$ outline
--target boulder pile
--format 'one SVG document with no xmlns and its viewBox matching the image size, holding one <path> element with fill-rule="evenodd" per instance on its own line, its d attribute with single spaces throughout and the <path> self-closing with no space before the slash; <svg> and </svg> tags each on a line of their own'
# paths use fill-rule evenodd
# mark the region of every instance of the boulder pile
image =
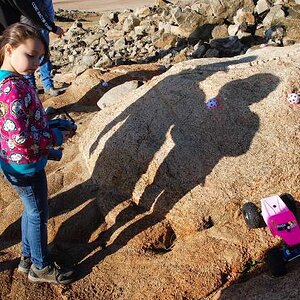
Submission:
<svg viewBox="0 0 300 300">
<path fill-rule="evenodd" d="M 68 30 L 64 38 L 53 43 L 51 50 L 57 68 L 62 68 L 66 73 L 71 71 L 77 76 L 89 68 L 106 68 L 114 65 L 158 62 L 168 67 L 173 64 L 191 58 L 214 57 L 229 57 L 245 53 L 251 46 L 263 43 L 271 43 L 282 46 L 292 43 L 299 38 L 292 30 L 299 27 L 299 18 L 298 5 L 290 1 L 279 0 L 275 1 L 263 0 L 256 1 L 248 0 L 233 0 L 224 2 L 202 0 L 200 1 L 181 1 L 177 4 L 156 1 L 156 5 L 149 7 L 144 7 L 133 10 L 128 9 L 121 12 L 114 12 L 99 14 L 99 21 L 94 27 L 86 28 L 77 16 L 76 11 L 67 12 L 62 10 L 57 11 L 58 20 L 76 20 Z"/>
</svg>

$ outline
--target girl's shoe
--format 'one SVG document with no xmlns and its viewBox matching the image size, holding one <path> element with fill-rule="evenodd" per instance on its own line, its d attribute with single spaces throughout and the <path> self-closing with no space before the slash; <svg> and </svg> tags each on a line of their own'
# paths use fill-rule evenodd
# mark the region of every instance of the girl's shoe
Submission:
<svg viewBox="0 0 300 300">
<path fill-rule="evenodd" d="M 44 282 L 60 284 L 67 284 L 73 281 L 73 277 L 74 273 L 72 270 L 64 270 L 55 264 L 52 264 L 47 266 L 42 269 L 37 269 L 32 263 L 30 270 L 28 274 L 28 277 L 29 281 L 34 282 Z"/>
<path fill-rule="evenodd" d="M 32 258 L 28 257 L 21 256 L 21 258 L 20 262 L 18 266 L 18 271 L 24 273 L 28 274 L 32 264 L 31 259 Z"/>
</svg>

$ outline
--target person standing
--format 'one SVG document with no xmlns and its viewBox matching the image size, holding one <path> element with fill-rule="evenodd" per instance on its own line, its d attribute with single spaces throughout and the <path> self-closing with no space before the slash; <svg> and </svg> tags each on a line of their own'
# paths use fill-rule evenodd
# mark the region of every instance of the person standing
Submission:
<svg viewBox="0 0 300 300">
<path fill-rule="evenodd" d="M 31 20 L 47 31 L 52 32 L 62 37 L 63 31 L 61 27 L 56 26 L 49 16 L 43 12 L 42 8 L 43 0 L 36 1 L 26 0 L 0 0 L 0 34 L 6 28 L 12 24 L 19 22 L 22 15 Z"/>
<path fill-rule="evenodd" d="M 52 66 L 50 59 L 45 60 L 43 59 L 41 60 L 40 69 L 39 67 L 41 79 L 45 94 L 55 97 L 60 94 L 60 90 L 54 88 L 53 80 L 51 72 Z M 48 16 L 50 21 L 54 23 L 55 13 L 52 0 L 42 0 L 40 7 L 43 14 Z M 35 27 L 40 30 L 41 33 L 49 47 L 49 31 L 45 29 L 31 19 L 25 16 L 21 16 L 21 23 L 28 24 Z M 30 81 L 32 85 L 36 88 L 36 83 L 35 76 L 36 75 L 32 74 L 25 77 Z M 63 29 L 60 33 L 63 34 Z"/>
<path fill-rule="evenodd" d="M 35 90 L 24 76 L 33 73 L 39 65 L 41 56 L 47 57 L 48 47 L 46 43 L 38 30 L 30 25 L 19 23 L 15 23 L 5 29 L 0 38 L 0 127 L 0 166 L 5 177 L 17 192 L 24 206 L 21 225 L 22 239 L 22 256 L 17 270 L 27 274 L 29 281 L 38 282 L 60 283 L 65 284 L 72 281 L 73 271 L 60 269 L 50 258 L 47 247 L 48 198 L 47 181 L 45 170 L 50 149 L 61 144 L 68 136 L 68 132 L 49 128 L 48 118 Z"/>
<path fill-rule="evenodd" d="M 37 1 L 21 0 L 0 0 L 0 35 L 5 28 L 14 23 L 22 21 L 39 28 L 42 32 L 46 41 L 48 41 L 49 45 L 49 32 L 53 32 L 60 37 L 64 34 L 64 30 L 60 27 L 55 25 L 54 20 L 54 12 L 52 0 L 41 0 Z M 50 60 L 46 60 L 45 63 L 43 61 L 41 73 L 42 81 L 46 93 L 50 94 L 52 96 L 57 96 L 59 93 L 59 91 L 55 90 L 53 86 L 53 82 L 51 74 L 51 70 L 52 68 Z M 35 78 L 33 75 L 28 78 L 35 87 Z"/>
</svg>

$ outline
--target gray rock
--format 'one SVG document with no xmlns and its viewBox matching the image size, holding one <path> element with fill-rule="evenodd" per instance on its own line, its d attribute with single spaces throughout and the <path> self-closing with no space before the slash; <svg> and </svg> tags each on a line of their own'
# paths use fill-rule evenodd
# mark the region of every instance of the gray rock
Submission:
<svg viewBox="0 0 300 300">
<path fill-rule="evenodd" d="M 104 109 L 104 108 L 112 106 L 113 104 L 122 99 L 124 99 L 125 100 L 129 93 L 137 89 L 139 85 L 138 81 L 134 80 L 135 81 L 129 81 L 115 87 L 106 92 L 102 97 L 98 100 L 97 105 L 100 109 Z"/>
<path fill-rule="evenodd" d="M 279 45 L 283 45 L 283 39 L 286 33 L 286 32 L 283 26 L 277 25 L 278 26 L 274 26 L 265 31 L 265 35 L 266 41 L 270 41 L 274 42 Z"/>
<path fill-rule="evenodd" d="M 118 51 L 125 48 L 126 46 L 126 41 L 124 37 L 123 37 L 119 39 L 115 42 L 114 47 L 114 49 Z"/>
<path fill-rule="evenodd" d="M 85 65 L 89 67 L 89 68 L 93 66 L 98 60 L 98 56 L 96 55 L 84 55 L 81 60 L 82 65 Z"/>
<path fill-rule="evenodd" d="M 264 26 L 267 27 L 271 26 L 273 21 L 280 19 L 285 17 L 285 14 L 283 10 L 281 5 L 277 5 L 272 7 L 266 17 L 264 18 L 263 23 Z"/>
<path fill-rule="evenodd" d="M 81 74 L 88 69 L 88 66 L 86 65 L 77 65 L 73 68 L 72 72 L 77 76 Z"/>
<path fill-rule="evenodd" d="M 105 54 L 103 54 L 103 55 L 98 61 L 95 65 L 95 68 L 106 67 L 112 66 L 113 62 L 109 56 Z"/>
<path fill-rule="evenodd" d="M 69 62 L 73 63 L 75 60 L 75 56 L 73 55 L 69 55 L 68 58 Z"/>
<path fill-rule="evenodd" d="M 241 54 L 244 50 L 245 46 L 241 43 L 237 36 L 231 36 L 231 37 L 220 39 L 216 39 L 211 41 L 210 44 L 211 48 L 217 49 L 219 52 L 220 57 L 224 57 L 222 56 L 229 57 Z"/>
<path fill-rule="evenodd" d="M 173 7 L 170 11 L 172 24 L 173 22 L 175 25 L 179 25 L 180 24 L 185 20 L 186 16 L 182 11 L 182 9 L 181 8 L 177 6 L 178 7 Z"/>
<path fill-rule="evenodd" d="M 215 29 L 213 29 L 211 34 L 213 39 L 223 38 L 228 37 L 228 29 L 227 25 L 223 24 L 224 25 L 219 25 L 215 27 L 213 28 Z"/>
<path fill-rule="evenodd" d="M 255 12 L 259 15 L 267 11 L 271 8 L 271 4 L 270 1 L 266 0 L 258 0 L 258 1 L 255 7 L 254 12 Z"/>
<path fill-rule="evenodd" d="M 205 53 L 207 50 L 207 46 L 203 44 L 202 44 L 198 46 L 192 54 L 192 57 L 195 58 L 199 58 L 203 57 Z"/>
<path fill-rule="evenodd" d="M 203 56 L 205 58 L 219 57 L 219 50 L 214 48 L 211 48 L 207 50 Z"/>
<path fill-rule="evenodd" d="M 122 28 L 123 32 L 129 32 L 134 29 L 134 27 L 139 25 L 140 24 L 140 20 L 136 17 L 132 15 L 129 15 L 124 21 L 123 26 Z"/>
<path fill-rule="evenodd" d="M 90 45 L 94 43 L 95 42 L 97 42 L 98 43 L 100 39 L 103 35 L 104 34 L 94 34 L 94 33 L 90 35 L 83 40 L 86 44 L 86 45 Z"/>
<path fill-rule="evenodd" d="M 144 26 L 137 26 L 135 27 L 134 28 L 134 32 L 136 36 L 144 36 L 146 33 L 146 28 L 148 27 Z"/>
<path fill-rule="evenodd" d="M 151 9 L 148 7 L 144 7 L 140 8 L 137 8 L 134 13 L 138 18 L 145 18 L 151 15 Z"/>
<path fill-rule="evenodd" d="M 110 15 L 104 14 L 100 17 L 99 24 L 101 29 L 102 28 L 110 27 L 112 24 L 111 18 L 108 16 Z"/>
<path fill-rule="evenodd" d="M 228 32 L 229 36 L 233 36 L 237 34 L 239 29 L 239 25 L 229 25 L 228 28 Z"/>
</svg>

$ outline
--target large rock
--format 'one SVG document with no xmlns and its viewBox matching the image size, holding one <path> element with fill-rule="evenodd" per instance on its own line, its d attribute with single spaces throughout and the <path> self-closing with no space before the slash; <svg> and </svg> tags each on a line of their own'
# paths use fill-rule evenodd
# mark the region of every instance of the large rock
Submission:
<svg viewBox="0 0 300 300">
<path fill-rule="evenodd" d="M 119 85 L 111 89 L 107 92 L 98 100 L 97 105 L 100 109 L 103 109 L 113 105 L 113 104 L 117 102 L 121 99 L 126 99 L 129 93 L 138 88 L 139 84 L 139 82 L 135 80 L 131 81 L 129 81 Z"/>
<path fill-rule="evenodd" d="M 131 255 L 131 263 L 126 259 L 126 270 L 130 270 L 130 278 L 139 277 L 141 268 L 147 273 L 147 284 L 142 280 L 143 290 L 147 288 L 149 299 L 160 298 L 175 289 L 192 299 L 204 298 L 227 282 L 239 276 L 248 261 L 261 261 L 266 250 L 277 243 L 266 230 L 247 231 L 240 213 L 241 204 L 250 200 L 259 203 L 259 199 L 270 194 L 289 192 L 299 199 L 299 132 L 298 128 L 299 110 L 293 110 L 287 104 L 285 95 L 292 89 L 291 83 L 299 76 L 297 56 L 300 46 L 259 49 L 247 55 L 228 59 L 205 59 L 188 61 L 177 65 L 105 110 L 98 112 L 90 122 L 89 133 L 81 140 L 81 150 L 91 174 L 91 181 L 99 188 L 96 200 L 100 215 L 105 217 L 107 231 L 102 237 L 106 242 L 106 250 L 117 258 L 128 249 L 172 250 L 163 257 L 150 258 L 148 266 L 159 262 L 160 266 L 153 277 L 151 269 L 144 268 L 143 258 Z M 223 100 L 219 110 L 208 110 L 205 103 L 217 94 Z M 175 247 L 170 248 L 172 238 L 176 237 Z M 160 285 L 154 285 L 156 276 L 160 277 Z M 169 243 L 162 239 L 169 232 Z M 106 264 L 112 264 L 114 260 L 111 255 Z M 129 291 L 126 297 L 131 299 L 133 291 Z M 132 264 L 139 260 L 138 268 Z M 114 251 L 123 248 L 119 254 Z M 133 293 L 138 298 L 138 290 Z M 168 274 L 177 274 L 170 278 Z"/>
<path fill-rule="evenodd" d="M 98 86 L 102 79 L 110 83 L 108 89 L 136 76 L 153 76 L 158 70 L 144 70 L 145 66 L 132 66 L 102 74 L 96 70 L 87 71 L 76 79 L 76 83 L 65 93 L 64 97 L 72 96 L 76 104 L 68 108 L 78 123 L 78 132 L 64 147 L 63 161 L 50 163 L 47 169 L 51 199 L 49 229 L 52 253 L 65 263 L 78 263 L 79 280 L 62 290 L 59 286 L 54 290 L 47 285 L 36 286 L 28 283 L 26 278 L 16 272 L 20 248 L 19 241 L 21 205 L 8 184 L 1 179 L 1 216 L 0 299 L 55 299 L 59 298 L 78 299 L 234 299 L 238 296 L 269 299 L 275 296 L 279 299 L 297 298 L 299 265 L 291 263 L 291 268 L 281 284 L 268 276 L 261 263 L 267 249 L 279 243 L 266 229 L 249 230 L 245 225 L 241 213 L 241 204 L 250 200 L 258 204 L 260 198 L 267 195 L 288 192 L 300 200 L 299 183 L 299 109 L 289 108 L 285 95 L 294 89 L 300 92 L 299 75 L 299 44 L 289 47 L 268 47 L 234 58 L 192 60 L 175 65 L 167 72 L 158 76 L 104 110 L 81 114 L 74 110 L 81 105 L 95 107 L 100 93 L 106 92 Z M 206 102 L 217 95 L 221 96 L 222 104 L 217 110 L 208 110 Z M 257 271 L 243 276 L 249 267 Z M 62 96 L 54 101 L 63 102 Z M 232 284 L 241 278 L 240 284 Z"/>
<path fill-rule="evenodd" d="M 234 194 L 230 187 L 230 182 L 234 180 L 239 199 L 258 198 L 275 190 L 290 190 L 297 193 L 293 180 L 288 184 L 284 179 L 283 170 L 288 171 L 292 178 L 298 171 L 292 149 L 290 154 L 281 152 L 280 147 L 298 149 L 298 144 L 293 127 L 288 127 L 289 135 L 283 121 L 288 114 L 290 122 L 296 121 L 296 113 L 290 110 L 282 96 L 276 97 L 288 89 L 286 82 L 297 74 L 297 70 L 292 63 L 284 70 L 276 66 L 288 58 L 280 58 L 282 49 L 270 53 L 266 48 L 259 52 L 229 60 L 198 60 L 184 63 L 174 67 L 168 72 L 132 94 L 126 101 L 117 103 L 104 113 L 100 112 L 92 121 L 94 138 L 83 141 L 83 151 L 94 181 L 105 190 L 129 197 L 150 209 L 149 204 L 151 196 L 159 197 L 158 192 L 164 190 L 161 202 L 167 202 L 168 212 L 172 216 L 172 208 L 183 205 L 185 199 L 199 204 L 209 210 L 210 201 L 203 203 L 200 199 L 220 199 L 229 198 L 222 193 Z M 205 100 L 217 94 L 222 95 L 224 108 L 218 111 L 208 111 L 205 106 Z M 224 187 L 219 191 L 209 188 L 220 184 Z M 285 53 L 300 47 L 288 48 Z M 194 218 L 202 218 L 198 211 Z M 276 158 L 271 154 L 278 149 Z M 193 220 L 193 214 L 191 210 L 189 215 Z M 174 193 L 178 201 L 174 201 Z M 192 189 L 194 194 L 188 194 Z M 185 225 L 189 227 L 187 219 Z M 281 170 L 278 174 L 275 170 Z M 151 201 L 151 205 L 157 205 Z"/>
<path fill-rule="evenodd" d="M 252 0 L 231 0 L 227 1 L 209 0 L 200 0 L 202 1 L 197 1 L 201 4 L 209 4 L 209 9 L 203 10 L 205 11 L 201 12 L 208 16 L 208 22 L 213 23 L 213 21 L 217 22 L 218 23 L 225 19 L 232 19 L 233 17 L 239 9 L 243 8 L 247 10 L 253 10 L 254 8 L 254 4 Z"/>
<path fill-rule="evenodd" d="M 292 73 L 298 70 L 291 65 L 285 70 L 275 67 L 278 63 L 287 58 L 273 59 L 281 56 L 280 52 L 288 53 L 295 49 L 299 49 L 299 45 L 282 49 L 274 48 L 272 52 L 267 48 L 248 55 L 225 60 L 197 60 L 183 63 L 176 66 L 166 73 L 131 95 L 125 102 L 119 103 L 109 109 L 114 112 L 109 118 L 100 111 L 93 120 L 95 136 L 90 142 L 91 147 L 87 147 L 87 141 L 83 142 L 85 155 L 90 170 L 94 170 L 95 165 L 99 158 L 104 159 L 106 149 L 110 149 L 110 158 L 114 151 L 109 148 L 110 144 L 103 142 L 108 139 L 112 142 L 112 146 L 123 142 L 127 149 L 113 148 L 123 152 L 124 156 L 117 164 L 121 166 L 127 159 L 135 157 L 131 163 L 135 166 L 144 164 L 145 154 L 130 153 L 130 149 L 145 148 L 137 143 L 144 137 L 143 142 L 151 148 L 147 151 L 149 158 L 154 155 L 153 151 L 158 147 L 157 151 L 162 146 L 159 142 L 165 141 L 171 148 L 172 154 L 168 172 L 164 176 L 171 176 L 170 182 L 180 182 L 181 188 L 190 181 L 194 182 L 197 172 L 193 173 L 192 170 L 179 169 L 181 159 L 179 153 L 172 151 L 171 147 L 179 146 L 181 151 L 194 151 L 188 148 L 189 143 L 200 150 L 204 142 L 206 151 L 216 151 L 220 135 L 224 138 L 224 134 L 215 134 L 224 129 L 224 125 L 230 125 L 230 131 L 234 133 L 226 138 L 228 139 L 218 151 L 224 151 L 234 156 L 240 151 L 241 153 L 236 159 L 246 151 L 256 141 L 260 141 L 262 135 L 272 133 L 268 130 L 279 130 L 281 122 L 271 121 L 267 118 L 281 118 L 279 112 L 293 114 L 282 97 L 274 98 L 275 95 L 287 88 L 285 84 Z M 249 117 L 240 119 L 237 115 L 232 115 L 233 121 L 224 118 L 223 113 L 217 111 L 212 117 L 216 123 L 206 125 L 201 123 L 212 114 L 205 109 L 204 100 L 219 93 L 223 97 L 226 108 L 225 112 L 231 115 L 242 109 L 249 113 Z M 247 107 L 243 108 L 237 103 L 248 97 L 255 101 L 247 104 L 256 107 L 255 113 L 259 118 L 261 124 L 265 124 L 267 131 L 261 131 L 264 127 L 257 128 L 259 134 L 253 136 L 251 140 L 244 144 L 239 141 L 239 136 L 245 134 L 244 121 L 248 126 L 257 124 L 258 118 L 254 118 L 255 122 L 251 123 L 251 114 Z M 127 174 L 128 166 L 116 177 L 110 168 L 110 176 L 104 180 L 101 176 L 94 178 L 98 183 L 127 194 L 131 179 L 121 182 Z M 176 135 L 176 130 L 185 114 L 189 114 L 189 122 L 182 125 L 185 131 Z M 193 128 L 202 128 L 201 133 L 200 140 L 194 138 Z M 235 143 L 230 136 L 235 135 L 235 141 L 239 143 L 240 150 L 231 148 Z M 193 156 L 179 152 L 189 161 L 194 161 Z M 222 128 L 214 127 L 218 122 L 214 118 L 219 118 L 222 122 Z M 121 131 L 126 131 L 127 125 L 130 130 L 130 135 L 121 135 Z M 131 173 L 135 179 L 134 171 L 140 172 L 140 168 L 130 168 Z M 210 132 L 214 132 L 213 136 L 218 139 L 212 143 L 205 140 L 213 138 Z M 135 126 L 128 121 L 128 116 L 132 116 Z M 207 168 L 211 159 L 205 155 Z M 199 88 L 193 88 L 193 82 L 199 83 Z M 188 99 L 196 101 L 191 103 L 191 107 L 186 103 Z M 231 90 L 231 84 L 234 90 L 240 86 L 244 88 L 235 91 Z M 155 162 L 161 156 L 154 158 L 153 164 L 158 167 Z M 267 129 L 267 123 L 273 124 L 271 128 Z M 237 125 L 237 132 L 234 131 L 236 122 L 242 126 Z M 197 70 L 201 71 L 202 76 L 197 76 Z M 251 158 L 251 150 L 245 157 Z M 258 83 L 260 88 L 256 92 L 255 87 Z M 274 136 L 280 136 L 280 133 L 273 132 Z M 111 157 L 105 164 L 110 165 Z M 207 87 L 211 91 L 207 92 L 203 87 Z M 267 87 L 271 85 L 272 89 L 268 91 Z M 190 172 L 190 176 L 182 176 Z M 153 144 L 149 144 L 148 137 Z M 123 169 L 116 166 L 116 170 Z M 105 172 L 104 168 L 98 172 Z M 195 106 L 199 108 L 194 112 Z M 270 114 L 271 110 L 276 115 Z M 201 157 L 205 154 L 201 151 Z M 262 58 L 258 57 L 258 53 Z"/>
<path fill-rule="evenodd" d="M 285 13 L 282 6 L 280 5 L 276 5 L 272 7 L 267 15 L 264 19 L 263 21 L 263 25 L 266 27 L 270 26 L 279 19 L 283 19 L 285 17 Z"/>
</svg>

